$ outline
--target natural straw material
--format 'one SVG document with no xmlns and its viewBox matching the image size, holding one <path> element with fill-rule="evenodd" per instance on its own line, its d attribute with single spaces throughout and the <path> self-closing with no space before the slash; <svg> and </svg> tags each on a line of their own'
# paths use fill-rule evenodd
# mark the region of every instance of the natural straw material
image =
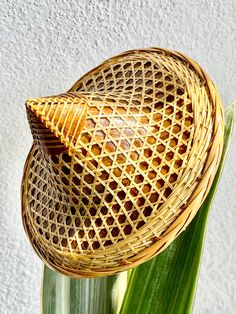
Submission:
<svg viewBox="0 0 236 314">
<path fill-rule="evenodd" d="M 143 262 L 164 250 L 187 226 L 193 218 L 209 191 L 221 157 L 223 137 L 223 114 L 221 102 L 215 86 L 207 75 L 196 62 L 180 53 L 158 48 L 151 48 L 125 52 L 106 61 L 82 77 L 67 93 L 57 96 L 27 100 L 26 106 L 34 141 L 26 163 L 22 185 L 22 212 L 25 229 L 34 248 L 46 264 L 63 273 L 75 277 L 93 277 L 106 275 L 126 270 Z"/>
</svg>

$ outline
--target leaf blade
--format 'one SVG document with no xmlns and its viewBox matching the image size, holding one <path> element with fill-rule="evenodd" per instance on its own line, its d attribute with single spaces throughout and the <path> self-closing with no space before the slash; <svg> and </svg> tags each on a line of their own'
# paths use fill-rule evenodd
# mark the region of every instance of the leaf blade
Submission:
<svg viewBox="0 0 236 314">
<path fill-rule="evenodd" d="M 41 312 L 44 314 L 82 314 L 86 313 L 93 314 L 108 314 L 117 313 L 121 305 L 126 285 L 127 274 L 123 273 L 116 275 L 98 278 L 88 279 L 74 279 L 56 272 L 44 265 L 41 300 Z M 119 284 L 122 280 L 123 285 Z"/>
</svg>

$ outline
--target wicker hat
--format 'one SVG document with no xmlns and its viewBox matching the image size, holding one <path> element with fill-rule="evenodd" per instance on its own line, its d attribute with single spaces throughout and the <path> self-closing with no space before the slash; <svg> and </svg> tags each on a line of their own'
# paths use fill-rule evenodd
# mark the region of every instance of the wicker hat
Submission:
<svg viewBox="0 0 236 314">
<path fill-rule="evenodd" d="M 180 53 L 158 48 L 129 51 L 109 59 L 83 76 L 67 93 L 50 97 L 31 99 L 26 102 L 27 113 L 34 141 L 26 162 L 22 184 L 22 212 L 24 227 L 34 248 L 43 261 L 55 270 L 74 277 L 93 277 L 107 275 L 126 270 L 139 264 L 160 253 L 185 229 L 197 212 L 209 191 L 221 157 L 223 138 L 223 112 L 221 102 L 215 86 L 208 76 L 196 62 Z"/>
</svg>

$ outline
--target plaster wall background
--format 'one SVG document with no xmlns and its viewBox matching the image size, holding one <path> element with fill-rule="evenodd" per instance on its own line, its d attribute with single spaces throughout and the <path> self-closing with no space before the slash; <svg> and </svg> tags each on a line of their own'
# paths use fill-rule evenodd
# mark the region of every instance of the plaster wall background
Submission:
<svg viewBox="0 0 236 314">
<path fill-rule="evenodd" d="M 39 313 L 39 299 L 42 264 L 31 248 L 22 228 L 20 208 L 20 185 L 23 166 L 32 141 L 25 113 L 24 102 L 26 98 L 56 94 L 67 91 L 81 75 L 107 58 L 128 49 L 156 46 L 182 51 L 198 61 L 209 74 L 218 86 L 225 106 L 236 99 L 236 2 L 232 0 L 203 0 L 197 1 L 167 0 L 125 0 L 121 1 L 91 0 L 63 0 L 59 1 L 21 0 L 1 0 L 0 21 L 0 75 L 1 79 L 0 92 L 0 246 L 0 313 Z M 236 141 L 234 136 L 224 172 L 209 219 L 205 247 L 194 310 L 194 314 L 234 314 L 236 305 L 236 195 L 235 191 L 236 181 L 236 169 L 235 165 Z"/>
</svg>

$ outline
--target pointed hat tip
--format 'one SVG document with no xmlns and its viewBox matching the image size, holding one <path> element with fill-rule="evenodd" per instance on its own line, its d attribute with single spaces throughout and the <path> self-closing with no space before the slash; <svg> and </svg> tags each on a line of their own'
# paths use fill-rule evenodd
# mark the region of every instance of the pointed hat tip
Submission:
<svg viewBox="0 0 236 314">
<path fill-rule="evenodd" d="M 43 133 L 46 133 L 46 129 L 50 130 L 55 136 L 58 139 L 56 144 L 59 145 L 59 141 L 65 146 L 72 149 L 77 141 L 78 137 L 81 132 L 84 125 L 86 116 L 87 108 L 87 104 L 84 98 L 78 95 L 68 93 L 63 95 L 47 97 L 37 98 L 31 98 L 26 101 L 26 107 L 28 118 L 32 133 L 34 138 L 43 130 Z M 42 143 L 45 145 L 48 144 L 43 139 Z"/>
</svg>

